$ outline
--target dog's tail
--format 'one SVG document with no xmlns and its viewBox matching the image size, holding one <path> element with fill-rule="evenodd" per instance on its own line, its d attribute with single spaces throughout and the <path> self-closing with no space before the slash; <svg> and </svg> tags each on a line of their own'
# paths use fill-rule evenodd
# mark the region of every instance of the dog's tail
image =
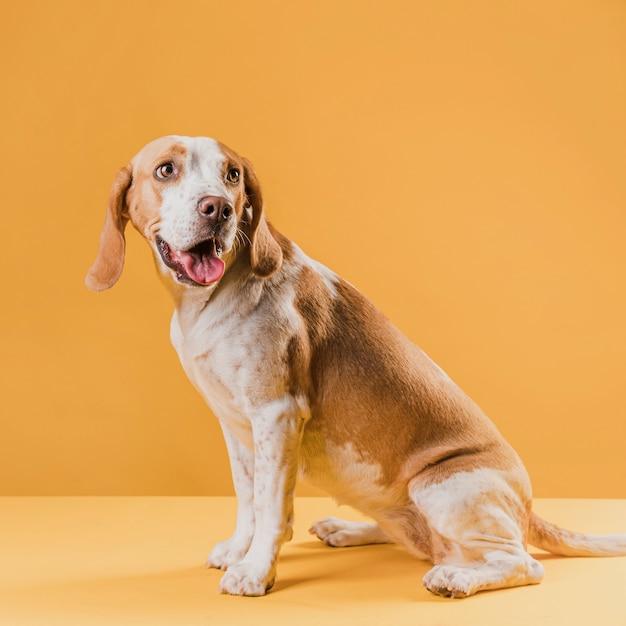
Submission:
<svg viewBox="0 0 626 626">
<path fill-rule="evenodd" d="M 558 555 L 569 556 L 591 557 L 626 556 L 626 534 L 613 534 L 599 535 L 578 533 L 565 530 L 551 523 L 544 520 L 535 514 L 531 513 L 529 528 L 528 542 L 536 547 Z"/>
</svg>

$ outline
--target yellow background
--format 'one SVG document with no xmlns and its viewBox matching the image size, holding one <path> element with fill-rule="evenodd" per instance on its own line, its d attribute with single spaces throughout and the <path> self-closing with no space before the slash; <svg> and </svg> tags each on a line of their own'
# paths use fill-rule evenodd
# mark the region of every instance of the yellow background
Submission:
<svg viewBox="0 0 626 626">
<path fill-rule="evenodd" d="M 167 336 L 172 303 L 155 275 L 148 247 L 129 232 L 127 263 L 120 284 L 103 295 L 84 289 L 83 276 L 94 258 L 109 188 L 116 171 L 147 141 L 167 133 L 215 136 L 254 161 L 263 184 L 270 220 L 304 249 L 356 285 L 441 365 L 486 410 L 527 463 L 538 496 L 626 497 L 625 411 L 626 337 L 626 3 L 617 0 L 439 1 L 177 2 L 126 0 L 48 2 L 27 0 L 4 7 L 0 36 L 2 66 L 0 199 L 2 244 L 0 495 L 231 494 L 228 464 L 218 425 L 183 375 Z"/>
</svg>

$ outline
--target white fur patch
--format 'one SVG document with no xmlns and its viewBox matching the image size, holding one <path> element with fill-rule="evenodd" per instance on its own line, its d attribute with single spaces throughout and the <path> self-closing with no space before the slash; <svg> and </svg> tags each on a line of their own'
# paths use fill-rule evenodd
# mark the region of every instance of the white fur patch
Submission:
<svg viewBox="0 0 626 626">
<path fill-rule="evenodd" d="M 215 140 L 203 137 L 173 137 L 180 143 L 184 144 L 187 150 L 184 166 L 183 179 L 177 184 L 169 186 L 162 192 L 160 235 L 171 246 L 177 250 L 186 250 L 197 243 L 197 234 L 205 220 L 196 209 L 201 198 L 209 196 L 216 196 L 225 198 L 232 202 L 234 201 L 234 190 L 223 182 L 222 169 L 225 157 Z"/>
<path fill-rule="evenodd" d="M 447 558 L 457 560 L 459 564 L 466 564 L 472 560 L 474 552 L 482 554 L 489 550 L 502 550 L 523 548 L 524 536 L 522 528 L 526 519 L 520 519 L 530 498 L 525 482 L 520 481 L 513 472 L 486 468 L 465 472 L 459 472 L 440 482 L 421 487 L 418 482 L 409 486 L 411 496 L 416 505 L 426 518 L 429 526 L 448 545 Z"/>
<path fill-rule="evenodd" d="M 391 494 L 391 488 L 383 483 L 383 474 L 380 466 L 364 460 L 352 443 L 338 445 L 329 441 L 321 442 L 315 437 L 308 437 L 306 430 L 303 440 L 299 470 L 302 479 L 327 491 L 334 497 L 338 504 L 349 504 L 372 516 L 379 507 L 384 509 L 395 500 L 395 494 Z"/>
</svg>

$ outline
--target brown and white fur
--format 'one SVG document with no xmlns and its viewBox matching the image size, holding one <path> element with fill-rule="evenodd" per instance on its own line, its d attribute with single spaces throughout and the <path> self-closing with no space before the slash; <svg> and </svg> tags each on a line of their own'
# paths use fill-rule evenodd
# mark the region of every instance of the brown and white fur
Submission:
<svg viewBox="0 0 626 626">
<path fill-rule="evenodd" d="M 113 185 L 98 254 L 85 282 L 93 290 L 106 290 L 120 278 L 124 255 L 124 229 L 129 220 L 151 245 L 160 275 L 176 302 L 170 335 L 186 373 L 220 421 L 230 458 L 238 505 L 235 534 L 213 548 L 206 565 L 225 570 L 220 586 L 222 593 L 263 596 L 274 582 L 279 549 L 292 535 L 294 485 L 297 475 L 371 517 L 373 523 L 352 523 L 333 518 L 314 523 L 311 531 L 330 547 L 395 542 L 434 565 L 422 582 L 432 593 L 461 598 L 482 590 L 541 582 L 544 567 L 526 552 L 526 543 L 563 555 L 626 555 L 626 535 L 589 536 L 562 530 L 531 513 L 531 484 L 521 460 L 487 417 L 431 359 L 407 339 L 354 287 L 306 254 L 266 222 L 259 183 L 250 163 L 222 144 L 208 138 L 162 137 L 144 147 L 118 175 Z"/>
</svg>

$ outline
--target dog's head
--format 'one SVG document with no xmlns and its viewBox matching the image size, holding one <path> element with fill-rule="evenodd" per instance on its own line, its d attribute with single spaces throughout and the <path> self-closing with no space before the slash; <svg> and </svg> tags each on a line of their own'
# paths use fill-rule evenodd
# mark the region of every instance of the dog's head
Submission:
<svg viewBox="0 0 626 626">
<path fill-rule="evenodd" d="M 248 249 L 251 272 L 260 277 L 268 277 L 278 269 L 282 262 L 281 248 L 271 234 L 264 216 L 261 190 L 255 173 L 250 163 L 222 144 L 210 138 L 169 136 L 150 142 L 118 173 L 111 190 L 105 222 L 100 239 L 98 255 L 86 278 L 87 287 L 98 292 L 116 284 L 122 272 L 125 245 L 124 232 L 129 220 L 150 244 L 162 273 L 181 285 L 200 287 L 214 285 L 221 279 L 234 256 Z"/>
</svg>

